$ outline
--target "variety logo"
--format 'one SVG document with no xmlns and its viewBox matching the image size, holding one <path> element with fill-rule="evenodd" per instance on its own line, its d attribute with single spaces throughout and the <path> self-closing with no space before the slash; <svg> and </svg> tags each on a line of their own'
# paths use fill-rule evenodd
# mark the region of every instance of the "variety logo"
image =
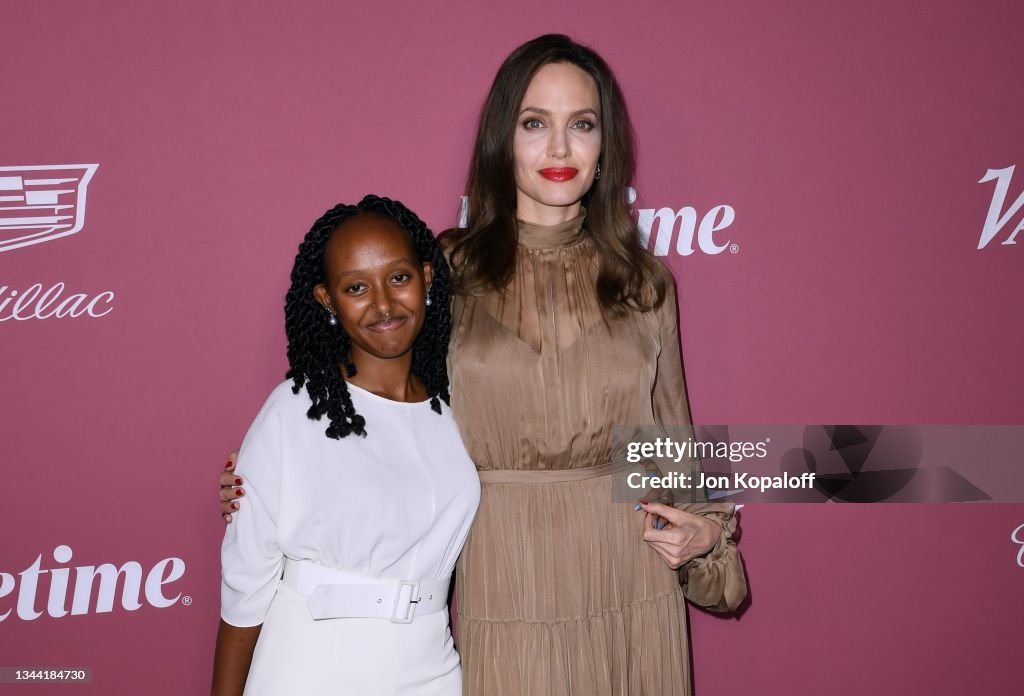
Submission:
<svg viewBox="0 0 1024 696">
<path fill-rule="evenodd" d="M 99 164 L 0 167 L 0 253 L 72 235 L 84 228 L 87 187 Z"/>
<path fill-rule="evenodd" d="M 656 256 L 666 256 L 673 252 L 681 256 L 691 256 L 698 248 L 703 254 L 716 255 L 728 250 L 732 253 L 738 253 L 740 246 L 729 239 L 723 240 L 715 234 L 731 226 L 735 220 L 735 209 L 728 205 L 719 205 L 712 208 L 699 218 L 697 212 L 693 207 L 649 209 L 641 209 L 636 212 L 641 244 Z M 468 196 L 461 196 L 461 202 L 458 227 L 463 228 L 468 225 Z M 626 187 L 627 203 L 631 206 L 637 201 L 637 191 L 632 187 Z M 654 241 L 653 250 L 650 243 L 653 235 Z"/>
<path fill-rule="evenodd" d="M 985 183 L 993 180 L 997 182 L 977 248 L 981 250 L 987 246 L 1010 220 L 1024 207 L 1024 191 L 1020 194 L 1012 204 L 1003 212 L 1015 166 L 1011 166 L 1000 170 L 989 169 L 978 183 Z M 1005 240 L 1001 241 L 1001 245 L 1016 245 L 1015 239 L 1018 233 L 1024 230 L 1024 214 L 1017 225 Z"/>
<path fill-rule="evenodd" d="M 168 596 L 167 586 L 181 579 L 185 572 L 185 563 L 181 558 L 172 557 L 159 561 L 144 574 L 141 563 L 128 561 L 119 566 L 109 563 L 79 566 L 74 568 L 62 567 L 42 569 L 43 557 L 41 553 L 26 569 L 16 574 L 0 572 L 0 599 L 16 594 L 17 599 L 13 608 L 0 608 L 0 622 L 5 621 L 12 612 L 19 618 L 30 622 L 45 615 L 55 618 L 92 613 L 108 613 L 112 611 L 115 599 L 119 597 L 121 608 L 133 612 L 145 604 L 159 608 L 169 607 L 181 601 L 183 605 L 191 604 L 191 598 L 178 593 Z M 58 564 L 66 564 L 71 561 L 74 552 L 68 545 L 59 545 L 52 551 L 52 558 Z M 37 608 L 40 582 L 48 574 L 49 580 L 45 605 Z"/>
<path fill-rule="evenodd" d="M 1011 541 L 1021 546 L 1018 550 L 1016 558 L 1018 567 L 1024 568 L 1024 524 L 1020 524 L 1011 534 Z"/>
</svg>

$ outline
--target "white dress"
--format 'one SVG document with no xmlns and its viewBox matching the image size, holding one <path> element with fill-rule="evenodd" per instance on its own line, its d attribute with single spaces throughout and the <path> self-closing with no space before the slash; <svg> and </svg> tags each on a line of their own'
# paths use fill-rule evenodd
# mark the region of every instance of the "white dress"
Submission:
<svg viewBox="0 0 1024 696">
<path fill-rule="evenodd" d="M 286 559 L 316 564 L 368 582 L 445 579 L 451 575 L 479 503 L 479 480 L 446 405 L 440 415 L 430 409 L 429 402 L 405 403 L 392 401 L 348 384 L 354 407 L 366 420 L 367 437 L 352 435 L 337 441 L 324 435 L 328 420 L 312 421 L 305 415 L 311 403 L 305 389 L 293 395 L 290 380 L 275 388 L 252 424 L 243 442 L 236 470 L 246 481 L 244 503 L 226 532 L 222 548 L 222 620 L 237 627 L 262 625 L 244 693 L 251 696 L 307 693 L 430 696 L 460 696 L 461 671 L 448 626 L 448 611 L 416 615 L 411 624 L 395 623 L 385 618 L 312 618 L 307 597 L 281 581 Z"/>
</svg>

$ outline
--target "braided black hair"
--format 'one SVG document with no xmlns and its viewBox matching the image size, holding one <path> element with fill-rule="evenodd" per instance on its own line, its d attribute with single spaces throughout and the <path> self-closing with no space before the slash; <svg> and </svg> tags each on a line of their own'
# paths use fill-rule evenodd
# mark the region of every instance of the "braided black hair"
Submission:
<svg viewBox="0 0 1024 696">
<path fill-rule="evenodd" d="M 285 377 L 294 381 L 292 389 L 296 395 L 304 385 L 313 403 L 306 413 L 310 419 L 319 420 L 326 414 L 330 422 L 324 434 L 337 440 L 352 434 L 366 436 L 365 419 L 355 411 L 346 383 L 339 369 L 341 364 L 350 377 L 357 373 L 349 357 L 351 339 L 341 325 L 330 326 L 325 308 L 314 299 L 313 287 L 325 282 L 324 267 L 325 246 L 332 232 L 348 219 L 363 214 L 377 214 L 394 220 L 409 236 L 420 262 L 430 262 L 434 268 L 430 291 L 431 305 L 427 306 L 423 326 L 413 345 L 412 371 L 424 381 L 433 411 L 441 413 L 440 400 L 450 403 L 446 358 L 451 325 L 449 301 L 449 269 L 440 247 L 429 229 L 415 214 L 399 202 L 368 194 L 356 205 L 338 204 L 315 222 L 299 247 L 291 275 L 291 285 L 286 295 L 285 322 L 289 368 Z"/>
</svg>

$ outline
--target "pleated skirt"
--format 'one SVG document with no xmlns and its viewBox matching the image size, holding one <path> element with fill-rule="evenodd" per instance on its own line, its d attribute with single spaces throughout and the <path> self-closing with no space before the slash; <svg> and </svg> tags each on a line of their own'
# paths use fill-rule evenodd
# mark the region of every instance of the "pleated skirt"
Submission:
<svg viewBox="0 0 1024 696">
<path fill-rule="evenodd" d="M 632 504 L 613 503 L 610 466 L 551 472 L 481 472 L 482 490 L 480 507 L 458 567 L 458 643 L 463 663 L 464 695 L 473 696 L 683 696 L 691 693 L 690 660 L 685 606 L 677 575 L 641 538 L 644 513 L 635 511 Z"/>
<path fill-rule="evenodd" d="M 419 616 L 410 624 L 395 624 L 386 619 L 352 618 L 312 620 L 307 599 L 281 582 L 261 630 L 244 692 L 246 696 L 298 696 L 308 694 L 320 696 L 459 696 L 461 692 L 461 668 L 449 628 L 449 612 L 445 610 Z"/>
</svg>

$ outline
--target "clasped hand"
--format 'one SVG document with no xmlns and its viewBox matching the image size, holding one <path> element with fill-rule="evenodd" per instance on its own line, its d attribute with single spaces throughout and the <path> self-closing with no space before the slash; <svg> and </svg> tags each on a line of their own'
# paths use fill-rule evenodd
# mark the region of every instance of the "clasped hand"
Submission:
<svg viewBox="0 0 1024 696">
<path fill-rule="evenodd" d="M 695 515 L 665 504 L 640 502 L 641 508 L 646 512 L 642 537 L 665 561 L 671 568 L 676 569 L 694 558 L 705 555 L 714 548 L 721 534 L 721 527 L 712 520 L 700 515 Z M 655 527 L 655 521 L 659 518 L 665 522 L 662 528 Z"/>
</svg>

